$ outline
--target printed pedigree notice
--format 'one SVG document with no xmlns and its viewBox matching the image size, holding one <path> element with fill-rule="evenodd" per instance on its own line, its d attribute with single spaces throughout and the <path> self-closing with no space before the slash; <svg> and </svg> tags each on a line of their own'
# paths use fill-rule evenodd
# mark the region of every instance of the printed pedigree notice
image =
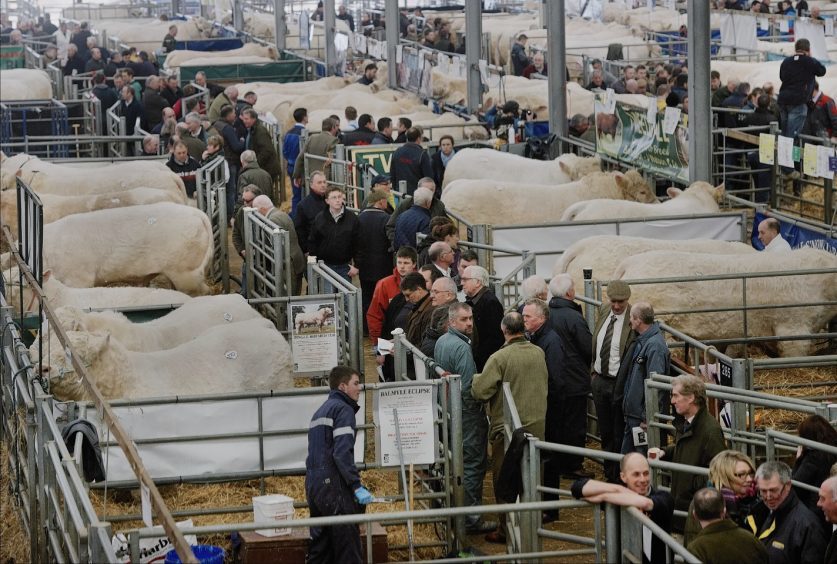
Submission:
<svg viewBox="0 0 837 564">
<path fill-rule="evenodd" d="M 377 390 L 375 416 L 377 429 L 379 461 L 382 466 L 400 466 L 400 461 L 395 422 L 392 411 L 397 408 L 404 460 L 404 464 L 433 464 L 436 459 L 436 428 L 434 424 L 434 407 L 435 399 L 434 386 L 430 384 Z"/>
</svg>

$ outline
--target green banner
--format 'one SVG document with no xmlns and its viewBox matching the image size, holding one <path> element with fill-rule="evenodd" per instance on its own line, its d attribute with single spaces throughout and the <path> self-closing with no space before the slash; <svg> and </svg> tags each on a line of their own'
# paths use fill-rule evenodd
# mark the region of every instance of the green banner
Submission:
<svg viewBox="0 0 837 564">
<path fill-rule="evenodd" d="M 654 112 L 655 118 L 652 124 L 648 110 L 620 103 L 609 104 L 597 100 L 595 104 L 597 153 L 613 158 L 625 163 L 687 183 L 689 179 L 688 166 L 688 129 L 685 123 L 686 116 L 680 115 L 673 133 L 666 133 L 666 126 L 665 112 Z M 652 97 L 648 103 L 657 103 Z M 674 124 L 669 122 L 669 131 Z M 673 115 L 668 118 L 673 121 Z"/>
</svg>

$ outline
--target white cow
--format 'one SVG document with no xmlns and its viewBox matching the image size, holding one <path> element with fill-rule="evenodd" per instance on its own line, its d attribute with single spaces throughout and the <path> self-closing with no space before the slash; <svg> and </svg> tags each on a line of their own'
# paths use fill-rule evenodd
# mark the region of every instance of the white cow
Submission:
<svg viewBox="0 0 837 564">
<path fill-rule="evenodd" d="M 0 75 L 0 101 L 35 100 L 47 100 L 53 98 L 52 84 L 49 76 L 45 71 L 38 69 L 4 69 Z"/>
<path fill-rule="evenodd" d="M 803 303 L 834 303 L 837 299 L 837 274 L 829 274 L 758 277 L 749 279 L 746 284 L 746 304 L 749 308 L 746 319 L 748 336 L 797 335 L 815 333 L 822 330 L 837 313 L 837 305 L 802 306 L 795 308 L 759 309 L 760 305 Z M 785 253 L 757 253 L 734 255 L 653 251 L 629 257 L 622 261 L 613 273 L 614 279 L 630 280 L 771 272 L 792 272 L 809 269 L 837 269 L 837 255 L 808 247 Z M 740 279 L 724 280 L 702 280 L 694 282 L 664 282 L 632 285 L 632 301 L 645 300 L 652 304 L 656 311 L 687 311 L 710 308 L 738 308 L 742 306 L 744 288 Z M 744 335 L 744 315 L 735 311 L 721 311 L 713 313 L 679 313 L 661 316 L 666 323 L 698 339 L 738 338 Z M 785 357 L 811 354 L 811 341 L 786 341 L 778 343 L 778 352 Z"/>
<path fill-rule="evenodd" d="M 513 154 L 485 149 L 466 149 L 459 150 L 446 167 L 443 187 L 458 179 L 484 179 L 514 181 L 525 179 L 528 184 L 562 184 L 577 180 L 589 173 L 601 170 L 598 158 L 579 157 L 574 154 L 565 154 L 552 161 L 542 161 L 524 158 Z"/>
<path fill-rule="evenodd" d="M 668 188 L 667 192 L 671 199 L 661 204 L 643 204 L 635 202 L 597 199 L 580 202 L 569 207 L 562 216 L 562 221 L 608 220 L 617 218 L 658 217 L 665 217 L 683 215 L 691 215 L 720 212 L 718 204 L 722 201 L 724 193 L 724 184 L 714 187 L 708 183 L 700 181 L 692 184 L 684 191 L 674 187 Z"/>
<path fill-rule="evenodd" d="M 234 64 L 234 61 L 224 61 L 224 59 L 236 59 L 240 57 L 256 56 L 264 59 L 275 60 L 278 58 L 275 47 L 268 46 L 264 46 L 254 43 L 248 43 L 240 48 L 223 51 L 216 51 L 210 52 L 204 51 L 182 50 L 177 50 L 173 51 L 166 56 L 165 65 L 168 68 L 176 68 L 188 62 L 191 67 L 195 65 L 189 61 L 193 59 L 211 59 L 219 61 L 214 64 Z"/>
<path fill-rule="evenodd" d="M 174 193 L 180 203 L 187 203 L 185 187 L 181 179 L 167 168 L 164 163 L 156 161 L 130 161 L 111 164 L 106 167 L 90 168 L 69 166 L 45 162 L 34 156 L 21 153 L 10 158 L 0 154 L 0 190 L 14 190 L 16 185 L 15 176 L 18 176 L 38 194 L 77 195 L 103 194 L 149 186 Z"/>
<path fill-rule="evenodd" d="M 696 253 L 711 253 L 720 255 L 735 254 L 749 254 L 757 252 L 753 247 L 747 244 L 706 239 L 676 240 L 663 240 L 630 236 L 599 235 L 584 238 L 574 243 L 567 248 L 555 264 L 552 274 L 570 273 L 579 293 L 583 287 L 583 269 L 591 269 L 594 280 L 611 280 L 614 271 L 621 261 L 631 256 L 650 251 L 661 250 Z"/>
<path fill-rule="evenodd" d="M 78 308 L 116 308 L 136 306 L 156 306 L 179 305 L 193 298 L 186 294 L 173 290 L 158 288 L 116 287 L 75 288 L 64 285 L 50 270 L 46 270 L 43 275 L 42 288 L 47 299 L 53 307 L 70 306 Z M 16 308 L 19 303 L 18 271 L 15 267 L 11 272 L 11 276 L 6 281 L 7 301 Z M 24 307 L 27 311 L 31 311 L 36 302 L 34 294 L 25 284 L 23 297 Z"/>
<path fill-rule="evenodd" d="M 77 308 L 66 306 L 56 310 L 57 317 L 66 330 L 91 332 L 100 331 L 106 332 L 118 340 L 127 350 L 145 352 L 170 349 L 192 340 L 211 327 L 262 318 L 260 314 L 247 303 L 246 299 L 237 294 L 197 297 L 186 302 L 180 307 L 157 319 L 142 323 L 134 323 L 121 313 L 110 311 L 86 313 Z"/>
<path fill-rule="evenodd" d="M 576 181 L 557 185 L 532 184 L 509 181 L 494 181 L 486 179 L 470 180 L 460 179 L 448 184 L 441 197 L 447 209 L 462 216 L 471 223 L 505 225 L 556 222 L 566 209 L 577 202 L 594 198 L 610 198 L 646 202 L 657 202 L 654 191 L 649 187 L 645 179 L 636 170 L 630 170 L 626 173 L 616 172 L 609 173 L 593 172 Z"/>
<path fill-rule="evenodd" d="M 293 388 L 291 351 L 285 339 L 267 319 L 252 320 L 213 327 L 195 339 L 168 350 L 148 352 L 129 351 L 116 339 L 103 332 L 68 332 L 71 345 L 104 396 L 108 399 L 162 397 L 203 394 L 219 394 L 239 392 L 263 392 Z M 52 393 L 61 401 L 90 399 L 83 383 L 68 363 L 63 349 L 52 347 L 49 356 L 43 364 L 42 374 L 49 379 Z M 30 356 L 37 359 L 37 349 L 30 349 Z"/>
<path fill-rule="evenodd" d="M 182 203 L 178 195 L 171 191 L 161 190 L 156 188 L 141 187 L 123 191 L 96 195 L 65 196 L 52 194 L 45 194 L 39 195 L 43 208 L 43 220 L 44 224 L 51 223 L 69 215 L 107 209 L 163 202 Z M 0 220 L 9 227 L 14 235 L 17 231 L 17 194 L 15 190 L 0 191 Z"/>
<path fill-rule="evenodd" d="M 120 283 L 136 283 L 145 284 L 160 273 L 167 277 L 176 289 L 192 295 L 202 295 L 210 292 L 203 277 L 212 257 L 212 227 L 206 214 L 194 208 L 170 203 L 158 203 L 147 205 L 112 209 L 68 216 L 44 227 L 44 266 L 52 270 L 66 284 L 76 287 L 89 287 Z"/>
</svg>

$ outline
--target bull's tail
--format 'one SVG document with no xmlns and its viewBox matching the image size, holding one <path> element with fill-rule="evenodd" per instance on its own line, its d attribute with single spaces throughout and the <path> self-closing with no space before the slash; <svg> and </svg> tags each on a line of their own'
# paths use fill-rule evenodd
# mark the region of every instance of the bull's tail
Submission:
<svg viewBox="0 0 837 564">
<path fill-rule="evenodd" d="M 561 222 L 575 221 L 577 216 L 585 209 L 588 203 L 587 201 L 580 201 L 573 204 L 567 208 L 561 218 Z"/>
<path fill-rule="evenodd" d="M 577 253 L 575 249 L 571 249 L 564 252 L 555 267 L 553 274 L 554 275 L 565 273 L 569 271 L 569 266 L 572 262 L 577 257 Z"/>
<path fill-rule="evenodd" d="M 623 260 L 616 268 L 611 276 L 611 280 L 623 279 L 626 271 L 626 267 Z"/>
</svg>

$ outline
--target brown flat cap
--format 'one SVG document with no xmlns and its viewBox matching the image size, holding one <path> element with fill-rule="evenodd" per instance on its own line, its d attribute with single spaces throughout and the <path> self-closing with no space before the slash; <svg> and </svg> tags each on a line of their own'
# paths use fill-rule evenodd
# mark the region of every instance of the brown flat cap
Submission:
<svg viewBox="0 0 837 564">
<path fill-rule="evenodd" d="M 609 300 L 615 300 L 620 301 L 629 299 L 631 295 L 631 288 L 627 283 L 621 280 L 613 280 L 607 284 L 607 295 Z"/>
</svg>

